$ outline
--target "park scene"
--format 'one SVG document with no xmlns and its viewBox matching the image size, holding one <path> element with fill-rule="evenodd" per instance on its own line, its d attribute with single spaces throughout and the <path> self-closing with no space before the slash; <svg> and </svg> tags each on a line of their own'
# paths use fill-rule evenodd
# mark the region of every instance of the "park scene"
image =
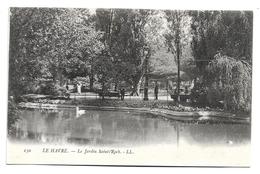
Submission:
<svg viewBox="0 0 260 174">
<path fill-rule="evenodd" d="M 229 148 L 236 145 L 247 148 L 250 143 L 251 117 L 253 11 L 218 11 L 127 9 L 92 9 L 70 8 L 10 8 L 9 76 L 8 109 L 8 138 L 14 142 L 53 143 L 51 142 L 91 145 L 137 145 L 170 144 L 180 148 L 184 143 L 202 146 L 218 145 Z"/>
</svg>

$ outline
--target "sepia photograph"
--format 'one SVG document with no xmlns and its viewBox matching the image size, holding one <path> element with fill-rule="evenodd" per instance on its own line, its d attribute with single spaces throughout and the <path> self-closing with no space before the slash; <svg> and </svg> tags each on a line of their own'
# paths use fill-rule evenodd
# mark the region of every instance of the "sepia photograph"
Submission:
<svg viewBox="0 0 260 174">
<path fill-rule="evenodd" d="M 243 10 L 187 10 L 165 9 L 99 8 L 9 7 L 9 48 L 7 142 L 7 164 L 105 165 L 128 166 L 190 166 L 250 167 L 251 125 L 252 73 L 253 23 L 253 11 Z"/>
</svg>

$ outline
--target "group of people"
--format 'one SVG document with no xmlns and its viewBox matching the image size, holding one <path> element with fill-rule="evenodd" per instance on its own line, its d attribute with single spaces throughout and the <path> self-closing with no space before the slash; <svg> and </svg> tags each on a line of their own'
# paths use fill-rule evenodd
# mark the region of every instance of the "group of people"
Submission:
<svg viewBox="0 0 260 174">
<path fill-rule="evenodd" d="M 78 84 L 74 84 L 74 88 L 76 89 L 76 92 L 80 94 L 82 92 L 81 87 L 82 89 L 82 84 L 80 83 L 76 83 Z M 66 83 L 66 87 L 65 85 L 67 91 L 69 91 L 69 83 Z"/>
<path fill-rule="evenodd" d="M 125 94 L 125 89 L 123 88 L 121 89 L 120 90 L 120 96 L 121 100 L 124 100 Z"/>
<path fill-rule="evenodd" d="M 155 100 L 158 100 L 158 96 L 159 88 L 157 83 L 156 83 L 154 88 L 154 92 Z M 126 89 L 122 88 L 120 90 L 120 96 L 121 100 L 124 100 L 125 94 L 125 90 Z"/>
<path fill-rule="evenodd" d="M 159 88 L 157 83 L 155 83 L 154 92 L 155 101 L 156 100 L 158 100 L 158 96 Z M 123 100 L 124 100 L 125 96 L 125 89 L 123 88 L 121 88 L 119 92 L 120 92 L 120 99 Z M 78 84 L 75 84 L 76 90 L 77 88 L 77 93 L 81 93 L 81 89 L 82 85 L 80 83 L 76 83 Z M 69 90 L 68 84 L 66 84 L 66 89 Z"/>
</svg>

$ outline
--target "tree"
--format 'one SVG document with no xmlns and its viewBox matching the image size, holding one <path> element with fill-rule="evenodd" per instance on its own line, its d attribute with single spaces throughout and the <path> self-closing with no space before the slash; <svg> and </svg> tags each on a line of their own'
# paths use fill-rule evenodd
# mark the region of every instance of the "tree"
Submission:
<svg viewBox="0 0 260 174">
<path fill-rule="evenodd" d="M 37 63 L 38 66 L 33 65 L 32 72 L 41 70 L 39 75 L 51 78 L 55 81 L 57 80 L 61 73 L 61 69 L 65 59 L 64 58 L 68 51 L 66 44 L 69 42 L 67 38 L 71 35 L 68 35 L 70 25 L 66 29 L 66 25 L 70 22 L 63 19 L 70 16 L 69 11 L 64 9 L 32 8 L 12 8 L 11 11 L 11 24 L 10 28 L 11 32 L 10 39 L 12 42 L 10 45 L 10 53 L 11 51 L 10 60 L 12 62 L 25 60 L 26 63 L 33 62 Z M 21 71 L 25 71 L 26 68 L 20 68 Z M 28 74 L 25 78 L 29 78 Z M 12 33 L 18 33 L 15 35 Z"/>
<path fill-rule="evenodd" d="M 47 13 L 54 14 L 57 19 L 52 24 L 50 28 L 53 32 L 53 33 L 42 46 L 49 45 L 52 43 L 55 43 L 50 49 L 46 51 L 45 59 L 51 68 L 53 79 L 57 79 L 57 76 L 62 76 L 66 72 L 67 76 L 71 77 L 79 75 L 83 76 L 90 75 L 91 80 L 93 75 L 91 72 L 91 67 L 92 59 L 96 57 L 102 49 L 102 46 L 99 40 L 101 36 L 101 33 L 96 31 L 93 25 L 89 19 L 90 15 L 87 10 L 79 9 L 59 9 L 55 14 L 55 9 L 54 9 Z M 73 71 L 73 66 L 75 62 L 79 68 Z M 59 79 L 60 83 L 63 80 Z M 72 69 L 70 68 L 72 65 Z M 42 33 L 41 31 L 38 32 Z"/>
<path fill-rule="evenodd" d="M 252 24 L 253 16 L 252 12 L 248 11 L 191 11 L 190 15 L 192 18 L 192 23 L 191 27 L 192 31 L 192 48 L 194 57 L 196 61 L 196 64 L 202 74 L 211 59 L 212 60 L 217 53 L 220 52 L 225 55 L 232 57 L 239 60 L 243 59 L 250 63 L 251 63 L 252 59 Z"/>
<path fill-rule="evenodd" d="M 15 102 L 18 99 L 20 95 L 32 90 L 28 87 L 32 86 L 32 83 L 44 73 L 42 71 L 43 67 L 39 58 L 34 51 L 37 45 L 34 39 L 35 37 L 33 33 L 33 27 L 37 20 L 34 20 L 34 17 L 38 10 L 34 8 L 30 9 L 16 8 L 10 8 L 10 41 L 9 46 L 10 44 L 9 53 L 9 95 L 14 97 Z"/>
<path fill-rule="evenodd" d="M 182 48 L 188 43 L 189 39 L 189 35 L 187 34 L 189 31 L 190 19 L 188 15 L 185 11 L 175 11 L 167 10 L 165 12 L 169 27 L 169 33 L 165 35 L 167 44 L 170 52 L 172 52 L 176 57 L 175 61 L 177 62 L 177 91 L 178 101 L 180 100 L 179 96 L 180 92 L 180 59 L 182 52 Z"/>
<path fill-rule="evenodd" d="M 252 90 L 251 81 L 252 68 L 249 63 L 243 60 L 237 60 L 233 58 L 223 55 L 219 54 L 215 55 L 214 59 L 208 65 L 206 70 L 207 74 L 205 78 L 206 78 L 208 89 L 209 87 L 208 94 L 208 99 L 210 104 L 215 105 L 220 100 L 224 102 L 224 107 L 226 110 L 239 111 L 250 111 L 251 105 L 251 88 Z"/>
<path fill-rule="evenodd" d="M 105 46 L 103 44 L 101 41 L 103 34 L 102 32 L 96 30 L 95 17 L 88 12 L 90 11 L 83 9 L 77 9 L 76 14 L 79 18 L 74 20 L 78 22 L 74 28 L 74 32 L 70 39 L 72 40 L 69 48 L 71 53 L 67 57 L 68 65 L 65 71 L 67 77 L 72 79 L 78 76 L 84 77 L 89 76 L 89 88 L 93 91 L 94 77 L 95 75 L 93 66 L 95 58 L 97 60 Z"/>
<path fill-rule="evenodd" d="M 33 83 L 37 82 L 38 79 L 52 79 L 53 83 L 59 82 L 59 86 L 63 84 L 63 79 L 64 75 L 70 78 L 80 75 L 80 76 L 93 75 L 91 68 L 92 61 L 100 52 L 103 48 L 100 40 L 102 33 L 96 31 L 92 20 L 88 10 L 79 9 L 33 8 L 11 8 L 10 25 L 10 71 L 10 85 L 11 91 L 17 91 L 21 93 L 25 93 L 28 92 L 28 82 Z M 20 90 L 21 86 L 24 90 Z"/>
<path fill-rule="evenodd" d="M 221 100 L 224 102 L 224 108 L 230 110 L 243 110 L 248 111 L 250 110 L 251 86 L 251 74 L 252 52 L 252 24 L 253 16 L 252 12 L 248 11 L 192 11 L 190 14 L 192 18 L 192 23 L 191 27 L 193 36 L 192 43 L 192 49 L 194 57 L 196 61 L 196 65 L 208 89 L 208 99 L 210 103 L 214 105 L 214 102 Z"/>
<path fill-rule="evenodd" d="M 117 65 L 120 63 L 120 60 L 117 55 L 118 55 L 113 49 L 114 45 L 116 32 L 116 28 L 114 26 L 116 22 L 115 16 L 117 15 L 118 11 L 119 10 L 111 9 L 97 9 L 96 12 L 96 29 L 99 30 L 104 33 L 102 38 L 101 40 L 103 43 L 104 47 L 104 51 L 102 52 L 105 54 L 100 56 L 101 60 L 106 56 L 110 61 L 110 63 L 106 65 L 113 65 L 113 73 L 109 72 L 106 74 L 110 74 L 110 77 L 106 76 L 106 78 L 110 78 L 110 83 L 114 82 L 115 84 L 115 90 L 117 90 L 118 82 L 121 80 L 123 75 L 116 72 L 120 66 Z M 103 65 L 102 61 L 98 61 L 96 61 L 101 63 Z"/>
<path fill-rule="evenodd" d="M 110 56 L 115 69 L 113 77 L 115 83 L 118 83 L 124 81 L 132 87 L 132 94 L 138 94 L 138 87 L 141 79 L 144 73 L 144 63 L 145 58 L 148 54 L 146 53 L 147 49 L 150 49 L 146 39 L 146 25 L 149 20 L 151 15 L 155 11 L 149 10 L 135 10 L 131 9 L 127 10 L 119 9 L 99 9 L 96 11 L 97 21 L 97 26 L 101 31 L 105 32 L 103 40 L 105 44 L 109 56 Z"/>
<path fill-rule="evenodd" d="M 97 76 L 98 80 L 101 84 L 102 99 L 104 99 L 104 94 L 109 88 L 110 83 L 111 85 L 112 78 L 115 73 L 115 71 L 111 57 L 108 55 L 106 54 L 109 54 L 105 52 L 105 49 L 102 54 L 93 62 L 93 66 L 94 72 Z"/>
</svg>

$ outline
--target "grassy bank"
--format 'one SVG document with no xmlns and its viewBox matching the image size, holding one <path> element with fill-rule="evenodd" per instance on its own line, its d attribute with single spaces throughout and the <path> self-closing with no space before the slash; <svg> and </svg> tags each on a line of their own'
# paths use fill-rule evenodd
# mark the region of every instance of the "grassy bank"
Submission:
<svg viewBox="0 0 260 174">
<path fill-rule="evenodd" d="M 50 104 L 54 104 L 75 105 L 91 106 L 102 107 L 116 107 L 121 108 L 119 107 L 136 108 L 137 108 L 160 109 L 181 112 L 195 112 L 206 111 L 215 112 L 231 115 L 235 115 L 239 117 L 250 117 L 250 113 L 239 112 L 235 113 L 229 112 L 219 108 L 203 107 L 198 107 L 190 103 L 182 102 L 184 103 L 177 103 L 172 100 L 157 100 L 151 99 L 147 101 L 145 101 L 139 98 L 126 98 L 125 100 L 121 100 L 117 98 L 106 98 L 102 100 L 101 98 L 97 97 L 87 97 L 83 98 L 62 99 L 58 99 L 35 98 L 33 100 L 29 101 L 35 103 Z"/>
<path fill-rule="evenodd" d="M 122 100 L 112 98 L 103 100 L 98 98 L 97 99 L 93 98 L 89 99 L 85 98 L 84 99 L 80 99 L 62 100 L 55 100 L 39 99 L 32 102 L 35 102 L 40 103 L 61 104 L 81 105 L 92 106 L 100 106 L 119 107 L 140 108 L 154 108 L 167 109 L 177 111 L 223 111 L 220 109 L 214 109 L 207 107 L 204 108 L 200 107 L 188 106 L 191 104 L 187 103 L 182 103 L 178 104 L 171 100 L 167 101 L 161 100 L 152 100 L 145 101 L 138 99 L 126 99 L 122 101 Z"/>
</svg>

